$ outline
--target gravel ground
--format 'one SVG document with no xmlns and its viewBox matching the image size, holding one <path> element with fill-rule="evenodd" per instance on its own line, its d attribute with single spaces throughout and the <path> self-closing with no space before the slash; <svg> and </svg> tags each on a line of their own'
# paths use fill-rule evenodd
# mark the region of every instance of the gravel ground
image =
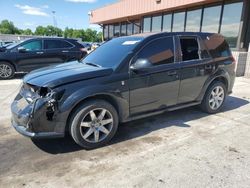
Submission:
<svg viewBox="0 0 250 188">
<path fill-rule="evenodd" d="M 101 187 L 202 187 L 250 187 L 250 181 L 250 79 L 242 78 L 237 78 L 233 94 L 227 98 L 222 112 L 214 115 L 210 115 L 203 113 L 196 107 L 180 110 L 124 124 L 120 126 L 117 134 L 109 146 L 88 151 L 82 149 L 75 144 L 70 137 L 61 139 L 33 141 L 20 135 L 10 125 L 10 104 L 16 94 L 21 83 L 21 79 L 15 79 L 7 81 L 0 81 L 0 187 Z"/>
</svg>

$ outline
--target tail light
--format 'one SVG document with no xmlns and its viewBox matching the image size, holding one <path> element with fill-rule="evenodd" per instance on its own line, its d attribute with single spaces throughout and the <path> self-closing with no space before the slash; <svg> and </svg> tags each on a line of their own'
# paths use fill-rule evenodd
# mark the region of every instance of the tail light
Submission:
<svg viewBox="0 0 250 188">
<path fill-rule="evenodd" d="M 80 48 L 81 53 L 82 52 L 86 52 L 86 49 L 84 48 Z"/>
</svg>

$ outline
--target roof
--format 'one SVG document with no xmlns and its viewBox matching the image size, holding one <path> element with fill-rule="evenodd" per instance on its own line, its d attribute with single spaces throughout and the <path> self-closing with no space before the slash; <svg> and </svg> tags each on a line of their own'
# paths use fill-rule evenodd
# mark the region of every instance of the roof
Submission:
<svg viewBox="0 0 250 188">
<path fill-rule="evenodd" d="M 206 36 L 217 35 L 217 36 L 221 34 L 212 33 L 202 32 L 149 32 L 147 33 L 140 33 L 135 35 L 131 35 L 131 37 L 138 37 L 147 38 L 147 37 L 160 35 L 165 36 L 171 36 L 182 35 L 189 36 L 187 35 L 193 36 L 191 35 L 202 36 Z"/>
</svg>

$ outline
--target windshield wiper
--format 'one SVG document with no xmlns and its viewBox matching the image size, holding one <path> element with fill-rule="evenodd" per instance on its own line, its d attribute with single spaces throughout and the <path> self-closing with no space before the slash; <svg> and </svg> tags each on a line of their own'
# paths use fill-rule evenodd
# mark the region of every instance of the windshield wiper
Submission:
<svg viewBox="0 0 250 188">
<path fill-rule="evenodd" d="M 93 63 L 86 62 L 83 64 L 85 64 L 97 67 L 102 67 L 100 65 Z"/>
</svg>

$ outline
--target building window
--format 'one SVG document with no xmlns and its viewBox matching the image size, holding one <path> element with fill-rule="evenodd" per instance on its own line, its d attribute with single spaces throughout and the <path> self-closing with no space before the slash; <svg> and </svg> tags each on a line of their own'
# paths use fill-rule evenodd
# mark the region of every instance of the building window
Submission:
<svg viewBox="0 0 250 188">
<path fill-rule="evenodd" d="M 186 12 L 182 12 L 178 13 L 174 13 L 173 18 L 173 32 L 177 32 L 177 31 L 179 32 L 184 31 L 185 14 L 185 13 Z"/>
<path fill-rule="evenodd" d="M 241 16 L 243 4 L 244 3 L 240 2 L 238 3 L 228 4 L 224 5 L 224 9 L 223 13 L 221 29 L 221 34 L 223 34 L 226 39 L 228 43 L 231 48 L 236 48 L 239 31 Z"/>
<path fill-rule="evenodd" d="M 200 30 L 201 15 L 202 11 L 201 9 L 199 9 L 197 10 L 188 11 L 187 13 L 186 24 L 186 31 L 193 32 L 199 32 Z"/>
<path fill-rule="evenodd" d="M 109 39 L 113 38 L 114 34 L 114 26 L 113 25 L 109 25 Z"/>
<path fill-rule="evenodd" d="M 122 23 L 121 26 L 121 32 L 120 36 L 126 36 L 127 34 L 127 30 L 126 32 L 127 26 L 127 24 L 126 23 Z"/>
<path fill-rule="evenodd" d="M 104 35 L 104 40 L 107 40 L 109 38 L 108 34 L 109 36 L 108 25 L 104 25 L 103 31 Z"/>
<path fill-rule="evenodd" d="M 202 26 L 202 32 L 207 32 L 218 33 L 219 29 L 219 25 L 221 10 L 221 6 L 216 6 L 212 7 L 209 7 L 204 9 L 203 21 Z"/>
<path fill-rule="evenodd" d="M 152 19 L 152 32 L 157 32 L 161 31 L 162 16 L 160 15 L 158 16 L 153 16 Z"/>
<path fill-rule="evenodd" d="M 167 15 L 163 15 L 163 23 L 162 30 L 164 31 L 171 32 L 172 17 L 172 14 L 165 14 Z"/>
<path fill-rule="evenodd" d="M 133 34 L 137 34 L 140 33 L 140 21 L 138 20 L 133 22 L 135 23 L 133 24 L 134 26 L 133 30 Z"/>
<path fill-rule="evenodd" d="M 133 24 L 132 23 L 128 23 L 127 26 L 127 35 L 132 35 L 133 33 Z"/>
<path fill-rule="evenodd" d="M 145 17 L 143 20 L 143 32 L 150 32 L 151 30 L 151 17 Z"/>
<path fill-rule="evenodd" d="M 119 24 L 115 24 L 114 27 L 114 35 L 115 37 L 119 37 L 120 35 L 120 24 L 118 23 Z"/>
</svg>

